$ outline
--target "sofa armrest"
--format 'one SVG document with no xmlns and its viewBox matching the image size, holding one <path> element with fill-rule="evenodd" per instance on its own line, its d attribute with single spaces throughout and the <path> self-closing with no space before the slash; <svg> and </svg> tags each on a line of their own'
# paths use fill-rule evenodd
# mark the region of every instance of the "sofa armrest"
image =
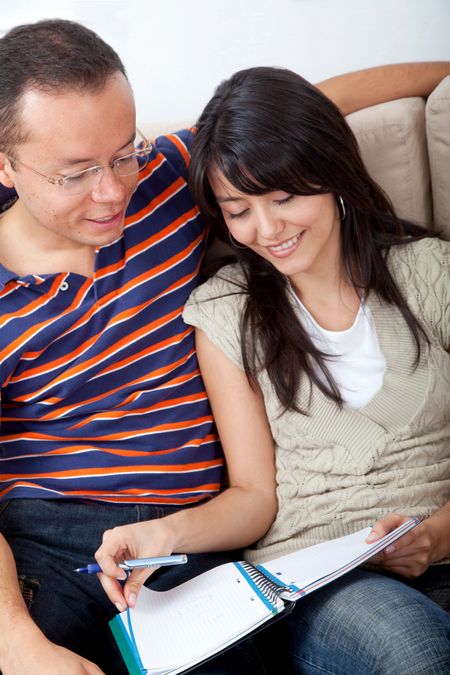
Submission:
<svg viewBox="0 0 450 675">
<path fill-rule="evenodd" d="M 440 83 L 428 98 L 426 108 L 426 125 L 432 189 L 435 229 L 443 239 L 450 240 L 450 75 Z"/>
</svg>

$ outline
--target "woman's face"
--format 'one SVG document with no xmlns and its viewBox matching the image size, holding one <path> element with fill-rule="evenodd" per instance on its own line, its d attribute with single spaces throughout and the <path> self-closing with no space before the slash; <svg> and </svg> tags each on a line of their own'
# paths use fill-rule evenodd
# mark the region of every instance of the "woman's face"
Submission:
<svg viewBox="0 0 450 675">
<path fill-rule="evenodd" d="M 281 191 L 272 191 L 262 195 L 248 195 L 237 190 L 219 171 L 210 176 L 210 183 L 222 212 L 226 224 L 233 238 L 272 263 L 275 268 L 295 282 L 300 280 L 301 275 L 327 275 L 334 272 L 339 267 L 340 255 L 340 219 L 335 197 L 330 193 L 307 196 L 294 195 Z"/>
</svg>

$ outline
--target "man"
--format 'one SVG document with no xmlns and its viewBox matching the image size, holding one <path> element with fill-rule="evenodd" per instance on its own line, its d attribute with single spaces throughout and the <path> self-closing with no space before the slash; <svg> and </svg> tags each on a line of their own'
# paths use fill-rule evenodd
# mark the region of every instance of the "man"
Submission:
<svg viewBox="0 0 450 675">
<path fill-rule="evenodd" d="M 166 587 L 229 558 L 231 554 L 200 555 L 202 551 L 238 548 L 264 534 L 272 521 L 259 515 L 270 498 L 274 475 L 254 475 L 251 452 L 244 460 L 246 481 L 221 492 L 223 459 L 194 354 L 193 334 L 181 321 L 182 306 L 196 283 L 206 235 L 186 184 L 190 132 L 160 138 L 153 149 L 136 130 L 134 100 L 121 61 L 115 52 L 91 31 L 77 24 L 58 20 L 17 27 L 0 40 L 0 182 L 19 196 L 0 218 L 0 363 L 2 384 L 0 518 L 0 588 L 0 665 L 3 675 L 125 673 L 106 626 L 114 611 L 96 578 L 75 575 L 72 570 L 90 561 L 104 531 L 128 522 L 152 521 L 155 534 L 155 555 L 167 552 L 169 532 L 185 529 L 188 534 L 189 569 L 165 568 L 153 576 L 154 588 Z M 405 83 L 404 72 L 391 78 L 390 92 L 376 90 L 386 73 L 364 76 L 354 75 L 334 89 L 335 81 L 322 84 L 346 112 L 395 95 L 428 93 L 446 71 L 444 65 L 438 74 L 424 67 L 416 72 L 413 91 Z M 254 672 L 253 653 L 244 651 L 218 662 L 222 672 Z M 237 539 L 229 522 L 239 516 L 242 536 Z"/>
</svg>

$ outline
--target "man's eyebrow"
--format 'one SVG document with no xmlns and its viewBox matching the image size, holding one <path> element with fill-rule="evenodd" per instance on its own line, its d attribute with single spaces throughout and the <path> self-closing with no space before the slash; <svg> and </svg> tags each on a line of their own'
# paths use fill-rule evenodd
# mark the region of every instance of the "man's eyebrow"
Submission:
<svg viewBox="0 0 450 675">
<path fill-rule="evenodd" d="M 68 167 L 74 165 L 85 163 L 91 163 L 94 165 L 97 161 L 91 157 L 82 158 L 84 157 L 75 158 L 71 158 L 66 158 L 61 160 L 61 165 Z M 114 154 L 118 154 L 119 153 L 133 142 L 135 138 L 135 132 L 127 143 L 125 143 L 122 147 L 117 150 Z"/>
</svg>

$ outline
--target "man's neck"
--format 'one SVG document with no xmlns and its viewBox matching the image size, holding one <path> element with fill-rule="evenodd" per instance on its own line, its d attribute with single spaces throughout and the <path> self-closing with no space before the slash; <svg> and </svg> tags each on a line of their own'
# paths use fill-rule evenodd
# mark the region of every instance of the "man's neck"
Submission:
<svg viewBox="0 0 450 675">
<path fill-rule="evenodd" d="M 21 276 L 55 274 L 63 272 L 72 272 L 87 277 L 92 277 L 94 269 L 95 247 L 81 244 L 56 236 L 51 232 L 47 232 L 41 227 L 32 223 L 29 215 L 19 200 L 0 218 L 0 262 L 3 266 Z"/>
</svg>

